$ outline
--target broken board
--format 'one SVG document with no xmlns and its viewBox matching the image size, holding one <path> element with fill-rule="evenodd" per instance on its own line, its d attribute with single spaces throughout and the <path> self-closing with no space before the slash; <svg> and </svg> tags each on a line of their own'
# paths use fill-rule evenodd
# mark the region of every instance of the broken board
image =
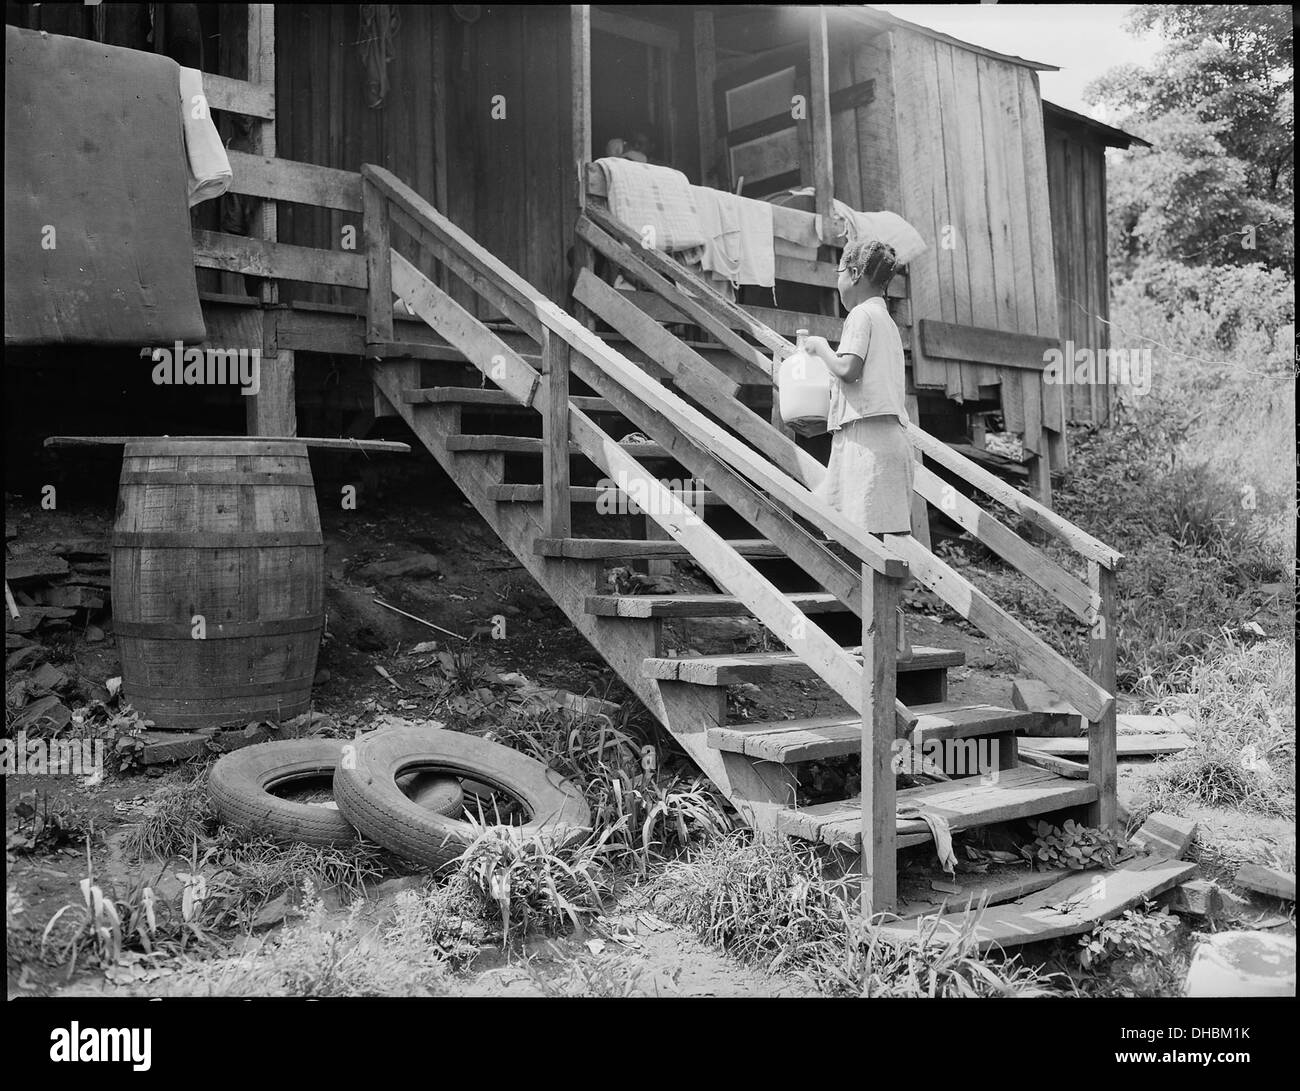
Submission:
<svg viewBox="0 0 1300 1091">
<path fill-rule="evenodd" d="M 1086 931 L 1192 876 L 1196 864 L 1150 856 L 1137 858 L 1111 871 L 1090 870 L 1073 874 L 1046 888 L 1010 903 L 975 912 L 974 938 L 980 950 L 1039 942 Z M 944 943 L 971 923 L 966 911 L 942 914 L 935 928 L 931 917 L 882 925 L 878 935 L 888 942 L 903 944 L 914 942 L 924 933 L 932 943 Z"/>
</svg>

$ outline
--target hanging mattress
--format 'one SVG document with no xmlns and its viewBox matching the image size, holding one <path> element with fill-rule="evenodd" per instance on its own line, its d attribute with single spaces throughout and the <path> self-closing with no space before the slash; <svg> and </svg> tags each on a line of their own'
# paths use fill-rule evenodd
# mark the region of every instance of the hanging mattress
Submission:
<svg viewBox="0 0 1300 1091">
<path fill-rule="evenodd" d="M 167 57 L 8 26 L 6 32 L 5 221 L 5 344 L 137 344 L 142 347 L 205 339 L 205 330 L 197 294 L 188 208 L 188 178 L 181 126 L 178 65 Z"/>
</svg>

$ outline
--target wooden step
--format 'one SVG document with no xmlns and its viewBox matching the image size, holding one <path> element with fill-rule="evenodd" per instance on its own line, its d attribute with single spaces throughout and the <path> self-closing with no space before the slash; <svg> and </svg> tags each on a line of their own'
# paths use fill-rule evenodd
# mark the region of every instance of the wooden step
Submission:
<svg viewBox="0 0 1300 1091">
<path fill-rule="evenodd" d="M 538 484 L 503 484 L 488 487 L 487 498 L 496 502 L 517 503 L 541 503 L 543 499 L 543 486 Z M 574 503 L 593 503 L 610 492 L 609 488 L 601 486 L 570 486 L 570 500 Z M 725 502 L 710 490 L 689 493 L 679 492 L 675 493 L 688 507 L 698 503 L 710 506 L 726 506 Z"/>
<path fill-rule="evenodd" d="M 785 764 L 857 754 L 861 746 L 862 720 L 858 715 L 833 715 L 805 719 L 728 725 L 708 729 L 707 742 L 712 748 Z M 1036 714 L 984 704 L 943 703 L 910 706 L 919 719 L 911 737 L 916 744 L 929 739 L 983 736 L 1013 732 L 1031 724 Z"/>
<path fill-rule="evenodd" d="M 482 434 L 449 436 L 446 441 L 447 450 L 455 452 L 497 452 L 517 454 L 542 454 L 545 442 L 539 437 Z M 672 457 L 660 445 L 653 443 L 636 442 L 618 444 L 629 454 L 639 458 L 651 458 L 668 459 Z M 578 444 L 570 442 L 571 454 L 582 454 Z"/>
<path fill-rule="evenodd" d="M 1189 878 L 1196 871 L 1195 863 L 1149 855 L 1134 858 L 1111 870 L 1091 870 L 1069 874 L 1046 887 L 1007 904 L 982 908 L 963 909 L 940 915 L 937 920 L 908 920 L 883 924 L 877 934 L 886 941 L 899 944 L 914 943 L 924 935 L 933 946 L 951 943 L 953 936 L 973 928 L 978 949 L 1003 948 L 1085 932 Z"/>
<path fill-rule="evenodd" d="M 497 408 L 520 409 L 527 408 L 502 389 L 490 388 L 441 386 L 439 387 L 409 389 L 403 392 L 403 401 L 408 404 L 457 404 Z M 570 396 L 570 405 L 585 412 L 617 412 L 604 398 L 585 396 Z"/>
<path fill-rule="evenodd" d="M 540 538 L 534 541 L 534 552 L 540 556 L 587 560 L 609 558 L 687 558 L 692 555 L 676 541 L 621 539 L 566 538 L 560 539 Z M 756 558 L 782 558 L 786 555 L 774 544 L 762 539 L 729 541 L 728 544 L 742 556 Z"/>
<path fill-rule="evenodd" d="M 605 595 L 587 597 L 585 606 L 586 612 L 594 615 L 630 618 L 701 617 L 749 617 L 751 612 L 745 604 L 733 596 L 720 594 L 682 594 L 678 595 Z M 787 596 L 794 606 L 806 614 L 840 612 L 848 609 L 832 595 L 824 592 L 791 593 Z"/>
<path fill-rule="evenodd" d="M 797 654 L 790 652 L 771 652 L 728 655 L 715 655 L 677 658 L 649 657 L 643 661 L 643 674 L 647 677 L 660 680 L 681 681 L 704 685 L 728 685 L 742 683 L 758 683 L 779 680 L 800 680 L 816 677 L 815 673 Z M 966 661 L 961 651 L 914 646 L 912 659 L 897 665 L 898 672 L 920 672 L 960 666 Z"/>
<path fill-rule="evenodd" d="M 1116 739 L 1116 753 L 1119 758 L 1140 757 L 1150 757 L 1180 753 L 1194 745 L 1194 738 L 1182 733 L 1162 733 L 1158 734 L 1119 734 Z M 1074 738 L 1033 738 L 1025 740 L 1025 745 L 1040 753 L 1058 757 L 1086 761 L 1089 753 L 1088 737 Z"/>
<path fill-rule="evenodd" d="M 989 784 L 977 776 L 898 791 L 898 804 L 913 803 L 944 818 L 954 831 L 997 823 L 1094 802 L 1098 797 L 1098 788 L 1090 782 L 1063 778 L 1043 769 L 1023 765 L 1000 772 Z M 861 850 L 861 823 L 860 798 L 796 809 L 788 809 L 777 815 L 778 832 L 830 845 L 848 846 L 853 852 Z M 899 819 L 896 825 L 897 847 L 903 848 L 932 840 L 928 827 L 920 819 Z"/>
</svg>

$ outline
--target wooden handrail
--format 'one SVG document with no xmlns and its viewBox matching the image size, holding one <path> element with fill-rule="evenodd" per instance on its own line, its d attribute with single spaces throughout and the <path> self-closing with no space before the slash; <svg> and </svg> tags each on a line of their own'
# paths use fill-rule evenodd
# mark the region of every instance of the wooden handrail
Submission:
<svg viewBox="0 0 1300 1091">
<path fill-rule="evenodd" d="M 1063 541 L 1082 556 L 1111 570 L 1116 569 L 1122 560 L 1122 554 L 1087 533 L 1066 519 L 1035 501 L 913 423 L 908 426 L 909 438 L 916 449 L 976 487 L 1035 526 Z"/>
<path fill-rule="evenodd" d="M 568 407 L 568 438 L 626 491 L 631 482 L 648 502 L 645 512 L 688 549 L 697 563 L 746 605 L 760 621 L 793 650 L 849 704 L 870 720 L 872 707 L 863 710 L 863 668 L 854 657 L 788 601 L 787 597 L 734 551 L 728 543 L 684 506 L 680 498 L 654 478 L 638 460 L 595 424 L 583 411 Z M 531 404 L 542 376 L 503 341 L 420 272 L 411 262 L 392 250 L 392 290 L 494 382 L 524 406 Z M 916 719 L 905 708 L 895 708 L 895 714 L 909 724 Z M 893 648 L 876 651 L 893 670 Z M 547 344 L 562 340 L 548 324 Z M 579 346 L 568 345 L 587 356 Z"/>
<path fill-rule="evenodd" d="M 499 288 L 494 304 L 504 296 L 509 318 L 517 314 L 553 332 L 607 374 L 671 420 L 689 436 L 734 465 L 846 547 L 875 570 L 895 578 L 906 577 L 908 567 L 889 547 L 816 499 L 804 485 L 780 471 L 744 443 L 719 428 L 701 412 L 651 378 L 473 240 L 413 190 L 382 167 L 363 165 L 363 176 L 374 181 L 393 205 L 420 221 L 439 242 Z"/>
<path fill-rule="evenodd" d="M 890 547 L 906 556 L 914 574 L 960 614 L 992 636 L 1010 642 L 1023 661 L 1070 700 L 1090 719 L 1101 720 L 1113 711 L 1113 687 L 1098 683 L 1054 650 L 917 541 L 904 540 Z M 744 310 L 719 297 L 691 272 L 670 257 L 640 246 L 634 235 L 605 212 L 589 207 L 585 215 L 590 224 L 579 223 L 579 235 L 622 268 L 688 315 L 709 310 L 714 317 L 739 326 Z M 1082 620 L 1092 625 L 1097 615 L 1097 596 L 1039 550 L 953 489 L 950 503 L 945 503 L 945 485 L 928 470 L 918 466 L 916 477 L 920 492 L 1056 598 Z M 1029 512 L 1097 564 L 1116 561 L 1120 554 L 980 469 L 980 485 L 997 493 L 1004 503 L 1025 502 L 1016 509 Z M 755 413 L 728 422 L 761 451 L 780 433 Z M 582 301 L 609 321 L 634 305 L 588 283 Z M 750 315 L 741 328 L 779 355 L 782 349 L 794 347 Z M 918 444 L 917 433 L 926 440 L 925 453 L 940 446 L 947 457 L 938 459 L 946 466 L 966 459 L 912 425 L 908 435 Z M 772 474 L 752 462 L 734 462 L 722 451 L 721 455 L 762 487 L 771 489 Z M 808 487 L 814 489 L 826 472 L 820 463 L 800 466 L 800 476 Z M 611 323 L 626 331 L 627 320 Z M 680 306 L 683 298 L 688 298 L 692 309 Z M 680 288 L 693 294 L 681 297 Z"/>
</svg>

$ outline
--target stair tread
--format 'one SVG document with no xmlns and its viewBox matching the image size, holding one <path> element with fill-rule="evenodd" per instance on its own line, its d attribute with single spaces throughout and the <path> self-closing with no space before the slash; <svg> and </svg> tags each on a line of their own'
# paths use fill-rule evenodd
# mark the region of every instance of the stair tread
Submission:
<svg viewBox="0 0 1300 1091">
<path fill-rule="evenodd" d="M 676 595 L 604 595 L 587 597 L 585 608 L 588 614 L 633 618 L 672 617 L 713 617 L 750 616 L 752 611 L 734 596 L 722 594 L 680 594 Z M 848 609 L 832 595 L 825 592 L 791 593 L 787 596 L 795 606 L 806 613 L 840 612 Z"/>
<path fill-rule="evenodd" d="M 526 503 L 541 503 L 543 499 L 543 485 L 537 484 L 505 483 L 487 488 L 487 498 L 497 502 Z M 610 486 L 569 486 L 571 502 L 594 502 L 602 496 L 610 494 Z M 711 491 L 701 490 L 677 494 L 690 504 L 701 503 L 711 506 L 726 506 L 724 501 Z"/>
<path fill-rule="evenodd" d="M 768 681 L 775 677 L 800 678 L 814 676 L 814 671 L 794 652 L 768 652 L 763 653 L 729 654 L 674 658 L 662 657 L 647 657 L 643 663 L 643 672 L 646 677 L 662 680 L 684 681 L 707 685 L 726 685 L 739 683 Z M 914 646 L 912 660 L 897 663 L 899 673 L 962 666 L 966 660 L 962 651 L 919 646 Z"/>
<path fill-rule="evenodd" d="M 916 804 L 946 820 L 953 831 L 981 826 L 1094 802 L 1098 797 L 1098 788 L 1090 782 L 1064 778 L 1044 769 L 1022 765 L 1000 772 L 990 784 L 978 776 L 898 791 L 897 802 Z M 800 808 L 785 809 L 777 817 L 779 832 L 826 844 L 846 846 L 857 852 L 861 850 L 861 797 Z M 902 848 L 931 841 L 930 829 L 920 819 L 899 819 L 896 824 L 897 846 Z"/>
<path fill-rule="evenodd" d="M 729 725 L 712 728 L 707 732 L 707 743 L 715 749 L 748 755 L 762 760 L 789 763 L 856 754 L 861 746 L 862 721 L 859 715 L 849 713 L 801 719 Z M 1036 720 L 1036 714 L 982 703 L 944 702 L 909 706 L 918 719 L 913 739 L 949 738 L 1010 732 L 1030 727 Z"/>
<path fill-rule="evenodd" d="M 543 556 L 576 559 L 591 559 L 625 557 L 687 557 L 692 556 L 685 547 L 672 540 L 603 539 L 581 538 L 540 538 L 534 541 L 534 552 Z M 763 558 L 784 558 L 785 554 L 779 547 L 763 539 L 728 541 L 729 545 L 743 556 Z"/>
<path fill-rule="evenodd" d="M 407 389 L 403 394 L 403 400 L 408 404 L 448 404 L 481 405 L 523 410 L 527 408 L 506 391 L 494 388 L 443 386 Z M 587 412 L 614 412 L 613 408 L 604 398 L 575 395 L 570 397 L 570 405 Z"/>
<path fill-rule="evenodd" d="M 451 451 L 466 451 L 540 454 L 544 449 L 544 440 L 538 437 L 486 434 L 464 434 L 447 437 L 446 448 Z M 660 444 L 649 442 L 638 442 L 630 443 L 620 442 L 619 446 L 630 455 L 641 458 L 672 458 Z M 581 448 L 571 440 L 570 448 L 571 454 L 583 454 Z"/>
</svg>

